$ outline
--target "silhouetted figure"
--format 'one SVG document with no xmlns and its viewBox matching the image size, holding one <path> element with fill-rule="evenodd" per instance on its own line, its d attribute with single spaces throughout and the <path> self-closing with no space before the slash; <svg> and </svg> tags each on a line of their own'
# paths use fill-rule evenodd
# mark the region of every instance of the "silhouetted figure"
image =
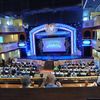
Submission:
<svg viewBox="0 0 100 100">
<path fill-rule="evenodd" d="M 6 60 L 2 59 L 2 66 L 5 67 L 6 62 L 4 61 Z"/>
<path fill-rule="evenodd" d="M 12 64 L 12 59 L 10 58 L 8 58 L 8 62 L 7 60 L 8 64 Z"/>
<path fill-rule="evenodd" d="M 68 66 L 67 62 L 64 62 L 63 67 L 65 70 Z"/>
</svg>

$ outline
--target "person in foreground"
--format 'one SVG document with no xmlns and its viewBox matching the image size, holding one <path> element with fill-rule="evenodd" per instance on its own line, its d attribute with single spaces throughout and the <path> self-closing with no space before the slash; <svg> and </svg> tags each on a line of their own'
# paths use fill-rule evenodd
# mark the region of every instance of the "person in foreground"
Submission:
<svg viewBox="0 0 100 100">
<path fill-rule="evenodd" d="M 41 87 L 48 88 L 53 88 L 62 87 L 60 82 L 58 81 L 56 81 L 56 79 L 54 75 L 50 73 L 50 74 L 47 75 L 46 80 L 45 78 L 41 86 Z"/>
<path fill-rule="evenodd" d="M 22 88 L 34 88 L 32 86 L 33 82 L 31 82 L 31 80 L 29 76 L 24 76 L 21 78 Z"/>
</svg>

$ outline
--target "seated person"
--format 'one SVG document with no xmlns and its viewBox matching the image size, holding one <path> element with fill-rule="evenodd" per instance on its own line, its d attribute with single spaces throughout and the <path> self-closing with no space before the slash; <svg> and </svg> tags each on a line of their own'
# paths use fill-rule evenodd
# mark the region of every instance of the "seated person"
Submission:
<svg viewBox="0 0 100 100">
<path fill-rule="evenodd" d="M 56 79 L 54 75 L 50 73 L 50 74 L 47 75 L 46 79 L 45 78 L 41 86 L 46 88 L 57 88 L 57 87 L 61 87 L 61 83 L 57 81 L 57 82 L 56 82 Z M 55 82 L 56 82 L 56 83 Z"/>
<path fill-rule="evenodd" d="M 92 86 L 100 86 L 100 77 L 99 75 L 96 82 L 93 82 Z"/>
<path fill-rule="evenodd" d="M 93 87 L 97 86 L 96 82 L 90 83 L 88 83 L 87 79 L 85 82 L 85 87 Z"/>
<path fill-rule="evenodd" d="M 63 67 L 65 70 L 68 66 L 67 62 L 64 62 Z"/>
<path fill-rule="evenodd" d="M 96 84 L 97 82 L 97 86 L 100 86 L 100 76 L 99 74 Z"/>
<path fill-rule="evenodd" d="M 93 84 L 88 85 L 88 82 L 86 81 L 87 86 L 100 86 L 100 76 L 98 76 L 97 81 L 92 83 Z"/>
<path fill-rule="evenodd" d="M 55 71 L 53 72 L 59 71 L 59 70 L 58 66 L 55 66 L 53 70 Z"/>
<path fill-rule="evenodd" d="M 32 83 L 34 82 L 31 82 L 31 80 L 29 76 L 23 76 L 21 80 L 22 86 L 22 88 L 32 88 Z"/>
</svg>

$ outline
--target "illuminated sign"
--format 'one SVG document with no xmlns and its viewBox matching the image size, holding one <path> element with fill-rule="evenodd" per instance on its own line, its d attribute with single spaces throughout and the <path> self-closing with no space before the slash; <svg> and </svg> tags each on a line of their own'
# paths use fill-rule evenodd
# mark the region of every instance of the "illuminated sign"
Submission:
<svg viewBox="0 0 100 100">
<path fill-rule="evenodd" d="M 82 45 L 83 46 L 90 46 L 91 44 L 91 40 L 83 40 Z"/>
<path fill-rule="evenodd" d="M 46 48 L 61 48 L 61 44 L 60 46 L 59 41 L 48 41 L 48 44 Z"/>
<path fill-rule="evenodd" d="M 43 52 L 65 52 L 66 50 L 64 43 L 65 45 L 65 38 L 63 37 L 59 38 L 46 38 L 42 39 L 43 45 Z"/>
<path fill-rule="evenodd" d="M 26 46 L 25 42 L 21 42 L 17 45 L 20 47 L 25 47 Z"/>
</svg>

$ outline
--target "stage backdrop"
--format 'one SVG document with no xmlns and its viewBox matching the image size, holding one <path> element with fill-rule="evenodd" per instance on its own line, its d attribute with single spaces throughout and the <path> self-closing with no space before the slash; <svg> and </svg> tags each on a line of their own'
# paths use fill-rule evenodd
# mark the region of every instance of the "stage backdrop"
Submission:
<svg viewBox="0 0 100 100">
<path fill-rule="evenodd" d="M 44 36 L 39 36 L 39 34 L 35 36 L 35 39 L 36 43 L 35 41 L 36 45 L 35 43 L 36 47 L 36 55 L 71 55 L 71 37 L 69 31 L 68 33 L 61 31 L 63 32 L 59 32 L 55 34 L 57 35 L 50 35 L 49 36 L 45 35 L 46 36 L 42 35 Z M 67 33 L 65 34 L 61 35 L 63 34 L 61 33 Z M 40 34 L 42 34 L 41 32 Z M 46 32 L 45 34 L 47 34 Z M 58 35 L 56 34 L 60 34 Z"/>
</svg>

